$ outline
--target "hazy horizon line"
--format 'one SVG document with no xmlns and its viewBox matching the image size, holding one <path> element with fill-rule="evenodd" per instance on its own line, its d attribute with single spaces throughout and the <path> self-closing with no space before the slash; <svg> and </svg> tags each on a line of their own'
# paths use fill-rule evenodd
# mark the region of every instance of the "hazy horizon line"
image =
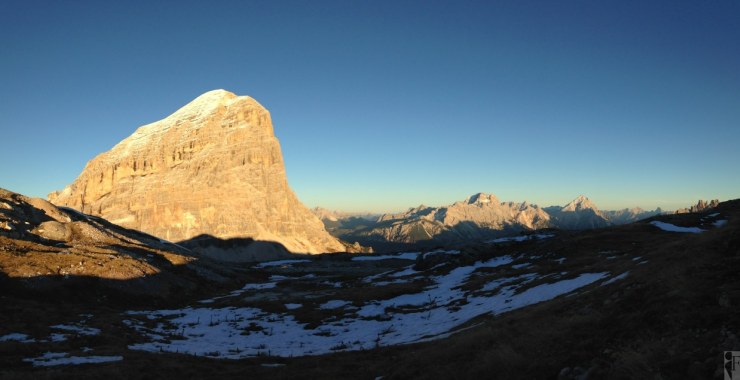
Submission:
<svg viewBox="0 0 740 380">
<path fill-rule="evenodd" d="M 323 205 L 315 204 L 310 205 L 303 203 L 310 209 L 319 208 L 333 212 L 355 215 L 372 215 L 393 214 L 402 213 L 421 206 L 436 208 L 440 208 L 450 206 L 457 202 L 462 202 L 466 199 L 458 199 L 448 203 L 438 204 L 434 204 L 423 202 L 403 208 L 395 208 L 357 209 L 337 207 L 328 207 Z M 587 195 L 582 194 L 595 204 L 599 211 L 618 211 L 628 209 L 639 208 L 645 211 L 652 211 L 659 209 L 664 212 L 672 212 L 684 208 L 689 208 L 695 205 L 701 200 L 706 201 L 717 199 L 722 202 L 740 199 L 740 196 L 724 199 L 716 197 L 706 197 L 699 198 L 684 204 L 676 201 L 664 202 L 664 206 L 658 205 L 650 207 L 639 205 L 617 207 L 611 206 L 602 207 L 597 201 Z M 526 200 L 522 201 L 499 199 L 500 203 L 521 203 L 526 202 L 531 205 L 535 205 L 541 208 L 554 207 L 563 207 L 578 197 L 577 196 L 569 200 L 562 202 L 537 202 Z M 495 195 L 495 193 L 483 193 L 486 194 L 491 194 Z"/>
</svg>

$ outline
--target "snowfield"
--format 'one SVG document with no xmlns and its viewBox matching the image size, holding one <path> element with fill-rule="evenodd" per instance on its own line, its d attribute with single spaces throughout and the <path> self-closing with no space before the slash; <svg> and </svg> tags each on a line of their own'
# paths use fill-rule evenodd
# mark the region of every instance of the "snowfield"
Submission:
<svg viewBox="0 0 740 380">
<path fill-rule="evenodd" d="M 278 266 L 289 266 L 294 264 L 303 263 L 308 263 L 312 261 L 304 259 L 286 259 L 288 260 L 283 260 L 269 261 L 258 264 L 253 267 L 256 268 L 262 268 Z"/>
<path fill-rule="evenodd" d="M 23 359 L 24 361 L 32 363 L 33 366 L 48 366 L 69 365 L 92 364 L 119 361 L 123 360 L 123 356 L 70 356 L 66 353 L 47 352 L 40 357 Z"/>
<path fill-rule="evenodd" d="M 528 286 L 531 282 L 544 278 L 536 273 L 494 279 L 478 289 L 464 290 L 460 287 L 478 276 L 478 269 L 510 265 L 513 261 L 512 257 L 505 256 L 451 269 L 449 273 L 430 277 L 432 284 L 417 293 L 403 294 L 389 299 L 373 300 L 367 302 L 332 299 L 316 305 L 284 304 L 288 312 L 272 312 L 253 307 L 189 307 L 181 309 L 128 312 L 125 323 L 147 337 L 151 341 L 129 345 L 130 349 L 158 352 L 166 351 L 218 358 L 234 359 L 264 355 L 287 357 L 324 354 L 338 351 L 367 349 L 380 346 L 403 344 L 443 338 L 474 318 L 482 315 L 503 313 L 557 297 L 609 277 L 608 272 L 571 275 L 564 272 L 547 278 L 547 282 L 534 286 Z M 310 327 L 290 313 L 314 307 L 321 310 L 335 310 L 337 314 L 324 320 L 318 327 Z M 408 276 L 418 272 L 408 267 L 382 275 Z M 259 290 L 274 287 L 250 284 L 244 288 Z"/>
<path fill-rule="evenodd" d="M 520 242 L 535 239 L 545 239 L 550 238 L 556 236 L 553 234 L 535 234 L 533 235 L 507 237 L 499 238 L 487 241 L 487 243 L 491 243 L 496 244 L 494 243 L 515 242 Z"/>
<path fill-rule="evenodd" d="M 415 260 L 419 254 L 419 252 L 405 252 L 401 253 L 392 255 L 386 255 L 364 256 L 357 256 L 350 259 L 353 261 L 375 261 L 393 259 L 411 260 Z"/>
<path fill-rule="evenodd" d="M 35 340 L 31 338 L 26 334 L 20 333 L 12 333 L 2 336 L 0 336 L 0 342 L 4 342 L 13 341 L 24 343 L 31 343 L 35 342 Z"/>
<path fill-rule="evenodd" d="M 700 233 L 705 231 L 697 227 L 682 227 L 667 223 L 658 221 L 651 221 L 650 224 L 664 231 L 672 232 L 695 233 Z"/>
</svg>

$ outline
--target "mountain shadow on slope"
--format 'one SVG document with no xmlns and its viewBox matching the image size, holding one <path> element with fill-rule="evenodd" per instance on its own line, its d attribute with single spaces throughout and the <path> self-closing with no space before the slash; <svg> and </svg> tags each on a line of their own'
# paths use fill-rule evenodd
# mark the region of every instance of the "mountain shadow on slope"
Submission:
<svg viewBox="0 0 740 380">
<path fill-rule="evenodd" d="M 291 253 L 285 246 L 278 242 L 257 240 L 250 238 L 233 238 L 223 239 L 207 234 L 202 234 L 192 238 L 178 242 L 177 244 L 190 250 L 198 255 L 225 262 L 251 262 L 284 259 L 303 255 Z"/>
<path fill-rule="evenodd" d="M 196 292 L 205 283 L 217 286 L 230 283 L 239 277 L 236 269 L 204 258 L 198 258 L 188 249 L 141 232 L 121 227 L 101 218 L 89 216 L 68 208 L 58 207 L 42 199 L 29 197 L 0 188 L 0 272 L 3 278 L 3 289 L 13 289 L 17 293 L 57 294 L 62 298 L 69 297 L 82 300 L 93 301 L 108 293 L 140 297 L 167 298 Z"/>
<path fill-rule="evenodd" d="M 366 221 L 363 227 L 353 231 L 347 230 L 335 230 L 336 236 L 345 241 L 355 241 L 364 246 L 372 247 L 375 252 L 383 253 L 403 251 L 424 250 L 439 248 L 454 248 L 476 242 L 481 242 L 505 236 L 512 236 L 531 231 L 526 229 L 513 226 L 508 226 L 501 230 L 477 224 L 471 221 L 462 221 L 451 227 L 442 227 L 434 221 L 422 220 L 413 221 L 408 223 L 399 223 L 396 219 L 379 222 Z M 389 236 L 382 232 L 396 229 L 396 236 Z M 428 233 L 433 229 L 435 233 Z"/>
</svg>

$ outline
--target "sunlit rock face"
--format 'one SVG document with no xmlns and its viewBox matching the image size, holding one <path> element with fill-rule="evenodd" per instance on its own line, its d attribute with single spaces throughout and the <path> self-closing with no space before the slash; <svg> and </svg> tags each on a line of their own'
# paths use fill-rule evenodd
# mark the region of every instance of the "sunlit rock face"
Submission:
<svg viewBox="0 0 740 380">
<path fill-rule="evenodd" d="M 451 205 L 440 207 L 429 207 L 422 205 L 399 214 L 386 214 L 379 217 L 377 226 L 368 232 L 362 232 L 367 235 L 379 237 L 388 241 L 409 243 L 433 239 L 456 240 L 473 240 L 494 237 L 503 232 L 518 232 L 524 230 L 534 230 L 550 227 L 550 216 L 538 206 L 527 203 L 502 202 L 493 194 L 478 193 Z"/>
<path fill-rule="evenodd" d="M 279 242 L 292 252 L 311 253 L 343 251 L 342 244 L 326 232 L 323 225 L 297 198 L 288 185 L 279 142 L 274 134 L 269 112 L 254 99 L 215 89 L 200 96 L 165 119 L 143 126 L 111 149 L 90 161 L 76 180 L 63 190 L 49 195 L 49 200 L 56 204 L 74 208 L 88 214 L 101 216 L 119 225 L 140 230 L 170 241 L 180 241 L 204 234 L 224 239 L 237 237 Z"/>
</svg>

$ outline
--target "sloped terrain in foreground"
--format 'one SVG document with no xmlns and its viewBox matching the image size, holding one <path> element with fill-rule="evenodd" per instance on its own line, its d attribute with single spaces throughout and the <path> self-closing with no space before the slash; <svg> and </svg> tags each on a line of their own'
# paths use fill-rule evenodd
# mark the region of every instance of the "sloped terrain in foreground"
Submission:
<svg viewBox="0 0 740 380">
<path fill-rule="evenodd" d="M 560 232 L 535 238 L 504 239 L 455 251 L 443 251 L 376 256 L 337 255 L 259 264 L 247 270 L 249 279 L 232 291 L 214 290 L 208 295 L 165 304 L 56 304 L 4 295 L 0 334 L 2 378 L 74 376 L 80 378 L 206 377 L 301 378 L 580 378 L 709 378 L 721 376 L 722 350 L 740 350 L 740 283 L 736 275 L 740 266 L 740 201 L 725 202 L 710 212 L 657 217 L 640 223 L 586 232 Z M 18 312 L 28 314 L 47 309 L 44 315 L 32 320 L 20 319 Z"/>
</svg>

